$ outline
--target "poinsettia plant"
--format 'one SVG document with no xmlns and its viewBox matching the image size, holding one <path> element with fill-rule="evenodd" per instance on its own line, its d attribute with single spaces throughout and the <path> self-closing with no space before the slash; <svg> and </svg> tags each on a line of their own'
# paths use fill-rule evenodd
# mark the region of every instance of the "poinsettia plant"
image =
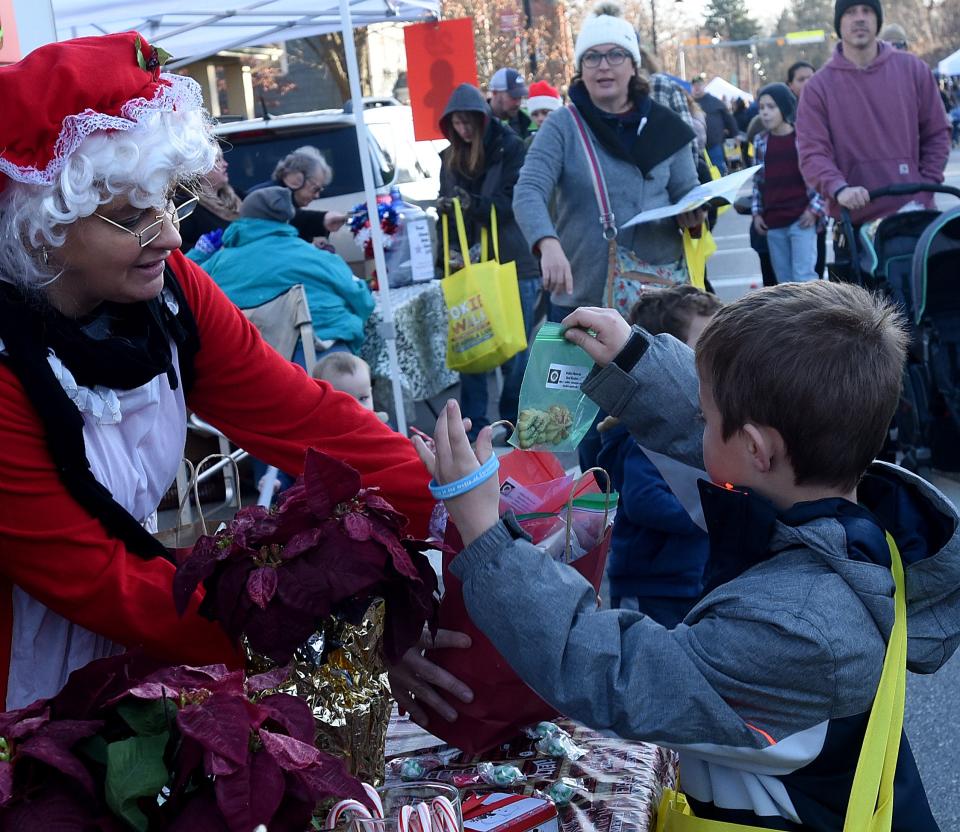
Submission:
<svg viewBox="0 0 960 832">
<path fill-rule="evenodd" d="M 308 829 L 318 803 L 326 798 L 366 800 L 361 784 L 348 774 L 342 761 L 314 747 L 314 720 L 308 705 L 294 696 L 270 692 L 283 678 L 279 672 L 246 679 L 241 671 L 230 672 L 222 665 L 203 667 L 161 667 L 135 653 L 93 662 L 72 674 L 64 690 L 51 700 L 41 700 L 24 709 L 0 715 L 0 828 L 15 830 L 199 830 L 249 832 L 262 823 L 272 831 Z"/>
<path fill-rule="evenodd" d="M 303 476 L 279 498 L 276 508 L 245 507 L 218 534 L 199 538 L 190 556 L 179 566 L 174 581 L 175 602 L 182 615 L 200 582 L 207 590 L 199 612 L 222 625 L 235 642 L 246 636 L 251 649 L 282 665 L 290 661 L 296 650 L 332 615 L 348 617 L 366 608 L 357 601 L 381 596 L 385 602 L 384 650 L 388 660 L 396 660 L 419 640 L 425 622 L 433 625 L 436 611 L 436 576 L 424 552 L 437 545 L 404 536 L 407 520 L 373 488 L 364 488 L 356 469 L 313 448 L 307 452 Z"/>
</svg>

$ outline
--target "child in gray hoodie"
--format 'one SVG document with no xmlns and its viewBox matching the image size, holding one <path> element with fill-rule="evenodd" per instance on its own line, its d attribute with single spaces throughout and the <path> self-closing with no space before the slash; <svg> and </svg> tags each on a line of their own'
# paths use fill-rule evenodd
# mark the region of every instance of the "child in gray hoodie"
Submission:
<svg viewBox="0 0 960 832">
<path fill-rule="evenodd" d="M 467 611 L 514 669 L 538 694 L 567 715 L 596 728 L 674 748 L 681 754 L 681 787 L 698 817 L 781 830 L 840 830 L 894 619 L 891 557 L 884 531 L 897 542 L 905 569 L 908 631 L 907 668 L 931 674 L 950 658 L 960 640 L 960 539 L 956 509 L 927 482 L 895 466 L 873 463 L 898 402 L 907 336 L 898 312 L 859 288 L 817 281 L 762 289 L 723 309 L 701 336 L 696 352 L 670 336 L 651 336 L 607 309 L 579 309 L 566 319 L 569 340 L 583 345 L 598 365 L 582 386 L 587 394 L 629 427 L 641 444 L 707 471 L 713 483 L 700 482 L 701 501 L 711 545 L 704 596 L 678 627 L 669 631 L 634 610 L 597 610 L 594 590 L 580 575 L 530 544 L 511 516 L 499 520 L 496 477 L 446 502 L 467 547 L 450 566 L 462 582 Z M 481 433 L 475 452 L 467 442 L 453 402 L 438 419 L 435 456 L 420 444 L 417 449 L 438 483 L 450 483 L 476 470 L 491 454 L 489 431 Z M 896 769 L 893 830 L 937 830 L 907 740 L 903 735 Z"/>
</svg>

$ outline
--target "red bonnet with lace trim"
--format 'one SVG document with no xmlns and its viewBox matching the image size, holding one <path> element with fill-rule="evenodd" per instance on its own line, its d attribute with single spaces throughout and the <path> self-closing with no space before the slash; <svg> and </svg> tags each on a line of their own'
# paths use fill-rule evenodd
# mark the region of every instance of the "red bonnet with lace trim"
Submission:
<svg viewBox="0 0 960 832">
<path fill-rule="evenodd" d="M 36 49 L 19 62 L 0 68 L 0 100 L 3 114 L 0 118 L 0 190 L 11 180 L 41 185 L 51 185 L 67 160 L 89 134 L 101 130 L 131 130 L 148 111 L 201 108 L 202 102 L 199 86 L 188 77 L 161 73 L 161 65 L 166 56 L 134 31 L 49 44 Z"/>
</svg>

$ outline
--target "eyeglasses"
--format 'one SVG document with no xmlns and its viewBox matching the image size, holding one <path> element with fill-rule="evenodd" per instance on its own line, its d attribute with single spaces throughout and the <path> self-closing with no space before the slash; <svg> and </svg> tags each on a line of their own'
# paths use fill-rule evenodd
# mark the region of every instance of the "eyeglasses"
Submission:
<svg viewBox="0 0 960 832">
<path fill-rule="evenodd" d="M 312 192 L 315 198 L 321 194 L 326 187 L 325 183 L 319 183 L 311 178 L 306 179 L 302 188 Z"/>
<path fill-rule="evenodd" d="M 144 248 L 158 238 L 162 233 L 165 220 L 169 217 L 175 227 L 192 214 L 196 208 L 200 198 L 182 186 L 177 190 L 189 196 L 177 202 L 173 196 L 168 199 L 167 208 L 160 213 L 151 216 L 155 220 L 139 231 L 135 231 L 97 212 L 93 215 L 126 233 L 137 238 L 140 248 Z M 137 222 L 142 222 L 143 218 Z"/>
<path fill-rule="evenodd" d="M 592 69 L 600 66 L 605 58 L 609 67 L 618 66 L 631 57 L 630 53 L 622 49 L 617 48 L 604 53 L 593 51 L 589 51 L 582 56 L 582 65 Z"/>
</svg>

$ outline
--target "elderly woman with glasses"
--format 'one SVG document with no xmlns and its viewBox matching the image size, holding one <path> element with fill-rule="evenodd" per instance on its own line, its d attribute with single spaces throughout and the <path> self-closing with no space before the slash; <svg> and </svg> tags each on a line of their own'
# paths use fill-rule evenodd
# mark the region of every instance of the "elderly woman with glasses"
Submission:
<svg viewBox="0 0 960 832">
<path fill-rule="evenodd" d="M 425 471 L 408 443 L 355 401 L 280 358 L 202 270 L 180 253 L 178 226 L 198 202 L 189 188 L 214 166 L 217 150 L 197 85 L 187 77 L 161 73 L 159 54 L 133 32 L 50 44 L 0 71 L 0 284 L 0 706 L 11 709 L 57 693 L 71 671 L 95 659 L 137 646 L 159 660 L 197 665 L 240 660 L 222 629 L 198 615 L 199 593 L 181 618 L 171 596 L 174 567 L 153 535 L 157 505 L 174 480 L 184 449 L 187 408 L 223 431 L 233 442 L 283 470 L 301 472 L 306 449 L 312 446 L 345 460 L 410 518 L 412 533 L 425 535 L 432 506 Z M 413 649 L 403 689 L 419 691 L 429 662 Z"/>
<path fill-rule="evenodd" d="M 611 296 L 626 315 L 643 286 L 688 282 L 682 251 L 681 226 L 699 226 L 703 219 L 700 211 L 619 231 L 619 226 L 641 211 L 674 203 L 699 183 L 689 144 L 696 136 L 676 114 L 651 100 L 648 80 L 640 73 L 641 56 L 637 34 L 615 3 L 602 3 L 585 22 L 575 44 L 576 73 L 568 93 L 573 106 L 559 110 L 543 123 L 529 150 L 514 193 L 514 214 L 532 250 L 539 254 L 544 288 L 551 293 L 551 318 L 559 321 L 576 307 L 607 305 Z M 608 278 L 629 273 L 634 279 L 618 279 L 618 287 L 608 287 Z M 587 147 L 599 166 L 597 177 Z M 615 237 L 615 252 L 607 243 Z M 549 210 L 555 196 L 556 211 Z"/>
<path fill-rule="evenodd" d="M 309 204 L 320 198 L 323 191 L 333 179 L 333 171 L 323 154 L 314 146 L 303 146 L 291 152 L 277 163 L 270 180 L 251 187 L 250 193 L 263 188 L 281 185 L 292 191 L 294 204 L 297 210 L 291 225 L 296 228 L 301 239 L 312 242 L 318 237 L 327 237 L 341 228 L 348 217 L 340 212 L 308 209 Z"/>
</svg>

